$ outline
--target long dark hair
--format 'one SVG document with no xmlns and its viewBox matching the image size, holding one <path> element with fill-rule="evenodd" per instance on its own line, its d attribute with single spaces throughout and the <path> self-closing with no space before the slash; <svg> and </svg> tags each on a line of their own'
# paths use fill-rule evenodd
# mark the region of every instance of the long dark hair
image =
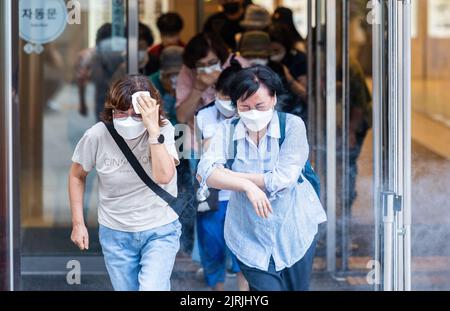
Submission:
<svg viewBox="0 0 450 311">
<path fill-rule="evenodd" d="M 106 122 L 112 122 L 113 116 L 113 110 L 118 110 L 125 111 L 129 109 L 132 104 L 132 96 L 135 92 L 142 91 L 148 91 L 153 99 L 155 99 L 159 107 L 159 113 L 160 117 L 159 124 L 160 127 L 164 126 L 167 122 L 165 118 L 163 107 L 163 103 L 159 92 L 146 76 L 142 75 L 126 75 L 119 79 L 112 84 L 107 95 L 103 113 L 101 115 L 101 119 Z"/>
<path fill-rule="evenodd" d="M 295 49 L 296 40 L 294 35 L 292 31 L 287 27 L 287 25 L 279 23 L 274 23 L 268 27 L 268 33 L 270 37 L 271 42 L 276 42 L 280 44 L 286 49 L 286 53 L 288 53 Z"/>
<path fill-rule="evenodd" d="M 292 33 L 294 37 L 295 40 L 298 41 L 304 42 L 305 40 L 298 31 L 295 26 L 293 18 L 293 11 L 290 9 L 285 7 L 279 6 L 281 7 L 277 7 L 272 16 L 272 22 L 275 23 L 280 23 L 286 25 Z"/>
</svg>

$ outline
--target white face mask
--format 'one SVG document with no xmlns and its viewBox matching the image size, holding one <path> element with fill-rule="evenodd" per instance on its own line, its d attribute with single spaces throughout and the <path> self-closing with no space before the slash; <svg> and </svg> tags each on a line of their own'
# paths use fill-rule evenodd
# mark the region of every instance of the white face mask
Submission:
<svg viewBox="0 0 450 311">
<path fill-rule="evenodd" d="M 284 53 L 280 53 L 273 55 L 270 57 L 272 61 L 277 62 L 281 62 L 284 58 L 286 54 L 283 52 Z"/>
<path fill-rule="evenodd" d="M 217 64 L 205 67 L 198 67 L 197 69 L 197 73 L 203 73 L 210 74 L 214 72 L 215 71 L 221 71 L 221 68 L 220 63 L 217 63 Z"/>
<path fill-rule="evenodd" d="M 259 58 L 253 58 L 255 59 L 250 59 L 248 60 L 251 66 L 262 65 L 264 66 L 267 65 L 268 61 L 267 59 Z"/>
<path fill-rule="evenodd" d="M 170 78 L 171 85 L 173 90 L 176 90 L 178 76 L 176 75 L 172 75 Z"/>
<path fill-rule="evenodd" d="M 224 100 L 216 99 L 215 104 L 216 107 L 222 115 L 223 115 L 227 118 L 229 118 L 235 115 L 236 111 L 236 108 L 232 105 L 232 101 L 230 100 Z"/>
<path fill-rule="evenodd" d="M 137 121 L 133 119 L 133 118 L 129 116 L 128 118 L 124 120 L 120 120 L 114 119 L 113 120 L 114 127 L 119 134 L 125 139 L 131 140 L 136 138 L 142 135 L 146 130 L 146 129 L 142 121 Z"/>
<path fill-rule="evenodd" d="M 255 109 L 253 109 L 249 111 L 243 112 L 239 111 L 239 115 L 242 120 L 244 124 L 249 130 L 254 132 L 258 132 L 265 128 L 269 123 L 273 117 L 274 109 L 272 108 L 266 111 L 259 111 Z"/>
<path fill-rule="evenodd" d="M 147 64 L 148 60 L 148 54 L 146 50 L 139 50 L 138 55 L 138 57 L 139 67 L 142 68 Z"/>
</svg>

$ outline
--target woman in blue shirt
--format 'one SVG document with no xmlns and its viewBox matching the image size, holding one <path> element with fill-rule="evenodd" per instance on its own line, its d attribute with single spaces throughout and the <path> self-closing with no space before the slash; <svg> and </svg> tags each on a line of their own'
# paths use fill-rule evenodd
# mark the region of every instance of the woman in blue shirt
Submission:
<svg viewBox="0 0 450 311">
<path fill-rule="evenodd" d="M 286 115 L 285 129 L 280 128 L 279 114 L 275 112 L 275 107 L 283 92 L 282 82 L 272 70 L 264 66 L 255 66 L 241 71 L 236 75 L 231 86 L 230 97 L 237 107 L 239 118 L 225 121 L 212 140 L 198 167 L 198 178 L 201 184 L 213 188 L 232 191 L 229 201 L 225 221 L 224 236 L 228 247 L 237 258 L 242 271 L 252 290 L 272 291 L 281 290 L 308 290 L 315 248 L 318 225 L 327 219 L 318 197 L 311 184 L 304 177 L 302 183 L 297 182 L 308 158 L 309 151 L 305 126 L 301 118 L 290 114 Z M 281 146 L 282 133 L 286 133 Z"/>
</svg>

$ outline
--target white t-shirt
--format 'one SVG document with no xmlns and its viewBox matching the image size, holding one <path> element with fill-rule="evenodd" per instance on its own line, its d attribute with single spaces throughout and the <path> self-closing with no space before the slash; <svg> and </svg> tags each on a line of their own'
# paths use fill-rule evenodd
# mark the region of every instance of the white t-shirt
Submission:
<svg viewBox="0 0 450 311">
<path fill-rule="evenodd" d="M 202 135 L 202 139 L 209 139 L 213 137 L 218 129 L 220 124 L 226 119 L 219 111 L 213 103 L 198 111 L 196 118 L 196 125 L 200 131 Z M 231 193 L 231 191 L 227 190 L 219 190 L 219 201 L 228 201 Z"/>
<path fill-rule="evenodd" d="M 99 186 L 98 220 L 100 224 L 112 229 L 129 232 L 139 232 L 162 226 L 175 221 L 178 217 L 171 207 L 144 184 L 130 165 L 103 123 L 99 122 L 87 130 L 77 145 L 73 155 L 72 161 L 80 164 L 87 173 L 95 167 L 97 171 Z M 141 136 L 132 140 L 125 140 L 132 151 L 149 176 L 152 177 L 150 150 L 147 131 Z M 179 163 L 175 146 L 173 126 L 168 122 L 160 129 L 165 138 L 165 145 L 170 155 Z M 177 196 L 177 178 L 175 173 L 169 184 L 160 186 L 174 196 Z"/>
</svg>

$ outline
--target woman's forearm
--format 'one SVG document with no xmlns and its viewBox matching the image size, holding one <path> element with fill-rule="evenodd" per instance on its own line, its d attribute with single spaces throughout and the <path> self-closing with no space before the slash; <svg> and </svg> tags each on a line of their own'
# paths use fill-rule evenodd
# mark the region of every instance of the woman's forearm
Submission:
<svg viewBox="0 0 450 311">
<path fill-rule="evenodd" d="M 152 169 L 152 173 L 153 177 L 157 183 L 162 184 L 167 184 L 171 181 L 175 174 L 176 169 L 175 168 L 174 158 L 169 154 L 165 145 L 163 144 L 150 144 L 151 163 Z"/>
<path fill-rule="evenodd" d="M 72 223 L 75 227 L 75 225 L 84 225 L 83 208 L 83 204 L 85 184 L 85 177 L 74 176 L 72 173 L 69 176 L 69 198 L 71 210 L 72 218 Z"/>
<path fill-rule="evenodd" d="M 248 173 L 234 172 L 230 170 L 226 170 L 235 178 L 241 178 L 246 179 L 252 182 L 260 188 L 260 189 L 265 190 L 266 188 L 264 180 L 264 175 L 262 174 L 252 173 Z"/>
<path fill-rule="evenodd" d="M 208 187 L 223 190 L 227 190 L 239 192 L 247 192 L 249 186 L 250 180 L 243 178 L 234 176 L 228 172 L 231 172 L 224 169 L 216 168 L 209 176 L 206 183 Z"/>
<path fill-rule="evenodd" d="M 303 83 L 301 78 L 298 79 L 300 80 L 294 79 L 290 82 L 291 89 L 292 91 L 303 99 L 306 99 L 307 95 L 307 90 L 305 84 Z"/>
</svg>

